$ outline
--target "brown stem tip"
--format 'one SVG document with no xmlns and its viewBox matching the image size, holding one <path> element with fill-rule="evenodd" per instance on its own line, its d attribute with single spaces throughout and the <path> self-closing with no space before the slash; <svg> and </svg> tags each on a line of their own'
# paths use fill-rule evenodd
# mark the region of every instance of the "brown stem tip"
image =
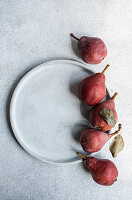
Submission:
<svg viewBox="0 0 132 200">
<path fill-rule="evenodd" d="M 118 94 L 117 92 L 113 95 L 112 99 L 114 102 L 115 99 Z"/>
<path fill-rule="evenodd" d="M 107 69 L 108 69 L 110 65 L 108 64 L 104 69 L 102 72 L 104 74 Z"/>
<path fill-rule="evenodd" d="M 77 155 L 81 157 L 85 160 L 88 158 L 82 154 L 78 152 L 77 151 Z"/>
<path fill-rule="evenodd" d="M 118 126 L 118 130 L 111 134 L 109 135 L 112 136 L 118 134 L 121 130 L 122 129 L 122 125 L 120 123 Z"/>
<path fill-rule="evenodd" d="M 80 39 L 75 36 L 73 35 L 75 34 L 71 33 L 70 36 L 77 40 L 78 40 Z"/>
</svg>

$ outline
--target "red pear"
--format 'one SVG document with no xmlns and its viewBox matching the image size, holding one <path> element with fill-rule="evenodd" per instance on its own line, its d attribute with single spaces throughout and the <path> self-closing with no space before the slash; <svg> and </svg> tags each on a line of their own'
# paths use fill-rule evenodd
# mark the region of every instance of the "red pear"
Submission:
<svg viewBox="0 0 132 200">
<path fill-rule="evenodd" d="M 118 171 L 114 163 L 111 161 L 107 159 L 98 159 L 94 157 L 87 157 L 79 153 L 76 153 L 80 156 L 85 160 L 86 160 L 86 164 L 92 176 L 93 180 L 97 183 L 101 185 L 108 186 L 112 185 L 116 180 L 117 182 L 118 172 Z"/>
<path fill-rule="evenodd" d="M 103 71 L 101 72 L 103 73 L 97 73 L 91 76 L 86 78 L 81 81 L 78 87 L 78 96 L 80 100 L 86 103 L 91 106 L 98 104 L 104 97 L 106 94 L 105 81 L 105 77 L 104 73 L 107 69 L 109 66 L 108 64 Z"/>
<path fill-rule="evenodd" d="M 89 119 L 93 126 L 99 130 L 106 131 L 107 131 L 114 127 L 118 119 L 117 113 L 116 113 L 114 100 L 118 93 L 115 93 L 112 98 L 113 99 L 108 100 L 104 102 L 100 103 L 91 109 L 90 113 L 89 114 Z"/>
<path fill-rule="evenodd" d="M 111 134 L 109 134 L 105 132 L 96 130 L 97 129 L 93 129 L 89 128 L 83 131 L 81 136 L 80 139 L 80 143 L 82 146 L 82 147 L 86 152 L 91 153 L 99 151 L 104 145 L 113 135 L 118 134 L 121 129 L 121 124 L 119 124 L 119 129 L 115 132 Z"/>
<path fill-rule="evenodd" d="M 80 51 L 83 61 L 89 64 L 97 64 L 101 62 L 107 55 L 107 49 L 103 41 L 99 38 L 94 37 L 90 37 L 84 36 L 79 39 L 80 38 L 75 37 L 73 33 L 71 33 L 71 36 L 77 40 L 78 42 L 78 47 Z"/>
</svg>

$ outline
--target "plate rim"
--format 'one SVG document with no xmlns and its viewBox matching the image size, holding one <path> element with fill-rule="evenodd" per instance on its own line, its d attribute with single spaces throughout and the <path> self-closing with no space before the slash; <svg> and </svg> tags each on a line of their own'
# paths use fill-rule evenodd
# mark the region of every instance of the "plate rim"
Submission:
<svg viewBox="0 0 132 200">
<path fill-rule="evenodd" d="M 82 159 L 80 157 L 79 159 L 74 161 L 75 160 L 68 162 L 69 161 L 63 162 L 58 162 L 49 160 L 42 157 L 33 152 L 32 150 L 27 147 L 26 146 L 20 138 L 15 127 L 14 121 L 13 118 L 13 110 L 15 103 L 15 99 L 17 96 L 17 94 L 23 83 L 28 76 L 34 72 L 39 70 L 39 68 L 45 67 L 51 64 L 70 64 L 79 65 L 85 69 L 89 70 L 93 73 L 96 73 L 96 71 L 92 69 L 91 69 L 90 65 L 89 67 L 85 64 L 81 62 L 73 60 L 67 59 L 61 59 L 59 60 L 54 60 L 46 62 L 43 63 L 35 67 L 25 74 L 20 80 L 16 86 L 12 95 L 10 103 L 9 112 L 10 121 L 11 127 L 13 131 L 13 133 L 18 142 L 23 149 L 29 154 L 35 158 L 39 159 L 40 160 L 45 163 L 56 165 L 61 165 L 74 164 L 81 163 L 82 161 Z"/>
</svg>

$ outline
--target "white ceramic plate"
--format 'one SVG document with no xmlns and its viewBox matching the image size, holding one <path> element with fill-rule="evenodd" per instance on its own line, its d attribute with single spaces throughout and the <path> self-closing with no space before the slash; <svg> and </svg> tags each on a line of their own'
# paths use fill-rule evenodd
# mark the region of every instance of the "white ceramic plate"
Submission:
<svg viewBox="0 0 132 200">
<path fill-rule="evenodd" d="M 82 160 L 75 155 L 77 151 L 84 153 L 79 143 L 79 138 L 82 131 L 88 125 L 88 121 L 84 118 L 83 114 L 86 115 L 89 108 L 82 104 L 80 102 L 76 95 L 77 91 L 77 86 L 80 81 L 84 78 L 92 74 L 92 72 L 86 69 L 86 65 L 81 64 L 81 63 L 69 60 L 61 60 L 57 61 L 52 61 L 41 65 L 35 68 L 28 73 L 22 79 L 17 86 L 14 93 L 11 101 L 10 110 L 10 115 L 11 125 L 14 132 L 15 136 L 20 144 L 27 152 L 43 161 L 51 163 L 76 163 Z"/>
</svg>

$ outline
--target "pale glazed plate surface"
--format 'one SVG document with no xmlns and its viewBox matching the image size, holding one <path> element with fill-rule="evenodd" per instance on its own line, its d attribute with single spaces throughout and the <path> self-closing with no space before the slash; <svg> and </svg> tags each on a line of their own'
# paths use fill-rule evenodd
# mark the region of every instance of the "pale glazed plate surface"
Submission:
<svg viewBox="0 0 132 200">
<path fill-rule="evenodd" d="M 46 63 L 36 67 L 24 76 L 17 86 L 14 93 L 11 101 L 10 110 L 10 115 L 11 125 L 16 138 L 23 148 L 29 153 L 33 156 L 45 162 L 52 163 L 77 163 L 82 160 L 75 155 L 77 151 L 84 153 L 79 143 L 79 138 L 82 131 L 84 129 L 89 125 L 88 121 L 85 119 L 83 115 L 87 116 L 87 114 L 89 107 L 81 103 L 77 97 L 77 86 L 80 81 L 84 78 L 93 74 L 93 72 L 87 69 L 86 66 L 81 63 L 75 61 L 67 60 L 59 60 Z"/>
</svg>

